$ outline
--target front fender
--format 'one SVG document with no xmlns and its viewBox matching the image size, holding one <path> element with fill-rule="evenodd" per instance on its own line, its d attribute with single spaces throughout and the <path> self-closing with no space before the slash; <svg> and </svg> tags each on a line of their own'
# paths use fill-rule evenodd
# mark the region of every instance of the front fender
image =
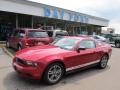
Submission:
<svg viewBox="0 0 120 90">
<path fill-rule="evenodd" d="M 64 63 L 64 61 L 63 57 L 59 56 L 55 55 L 57 56 L 54 56 L 46 57 L 47 66 L 48 65 L 51 63 L 59 61 L 60 62 Z"/>
<path fill-rule="evenodd" d="M 40 60 L 40 64 L 41 62 L 45 67 L 45 68 L 52 63 L 57 62 L 61 62 L 61 63 L 65 65 L 63 66 L 66 66 L 64 62 L 64 61 L 63 57 L 55 55 L 56 56 L 52 55 L 54 56 L 50 56 L 43 58 L 44 59 Z"/>
</svg>

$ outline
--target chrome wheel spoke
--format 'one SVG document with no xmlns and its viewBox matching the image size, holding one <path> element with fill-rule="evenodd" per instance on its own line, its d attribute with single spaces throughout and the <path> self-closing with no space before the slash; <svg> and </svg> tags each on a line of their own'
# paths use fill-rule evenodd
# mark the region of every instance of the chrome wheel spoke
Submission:
<svg viewBox="0 0 120 90">
<path fill-rule="evenodd" d="M 51 75 L 55 72 L 52 71 L 49 71 L 48 74 Z"/>
<path fill-rule="evenodd" d="M 107 64 L 108 59 L 105 55 L 102 59 L 101 64 L 102 67 L 105 67 Z"/>
<path fill-rule="evenodd" d="M 56 71 L 56 75 L 57 74 L 61 73 L 61 69 L 60 69 Z"/>
<path fill-rule="evenodd" d="M 52 75 L 51 78 L 53 81 L 55 76 L 53 75 Z"/>
<path fill-rule="evenodd" d="M 60 78 L 62 74 L 62 70 L 60 66 L 56 65 L 55 65 L 51 67 L 48 72 L 48 78 L 51 82 L 55 82 L 56 81 L 60 79 L 58 78 Z"/>
</svg>

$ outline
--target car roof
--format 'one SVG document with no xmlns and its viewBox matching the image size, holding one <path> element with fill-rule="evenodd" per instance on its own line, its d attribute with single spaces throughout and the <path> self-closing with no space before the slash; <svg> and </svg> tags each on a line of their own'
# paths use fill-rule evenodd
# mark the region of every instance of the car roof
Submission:
<svg viewBox="0 0 120 90">
<path fill-rule="evenodd" d="M 34 30 L 37 31 L 47 31 L 39 28 L 37 29 L 27 28 L 17 28 L 14 30 L 23 30 L 34 31 Z"/>
<path fill-rule="evenodd" d="M 65 30 L 60 30 L 57 29 L 53 30 L 45 30 L 48 31 L 57 31 L 64 32 L 68 32 Z"/>
</svg>

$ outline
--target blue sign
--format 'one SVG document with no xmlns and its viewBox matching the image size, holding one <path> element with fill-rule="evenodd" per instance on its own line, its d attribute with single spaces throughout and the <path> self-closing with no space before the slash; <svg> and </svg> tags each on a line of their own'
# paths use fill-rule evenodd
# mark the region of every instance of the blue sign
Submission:
<svg viewBox="0 0 120 90">
<path fill-rule="evenodd" d="M 84 17 L 80 15 L 79 18 L 80 23 L 81 22 L 84 22 L 83 18 Z"/>
<path fill-rule="evenodd" d="M 63 19 L 64 19 L 64 11 L 62 10 L 60 14 L 60 18 Z"/>
<path fill-rule="evenodd" d="M 49 17 L 52 16 L 52 18 L 56 18 L 59 19 L 57 18 L 64 19 L 65 12 L 63 11 L 65 10 L 59 11 L 59 10 L 55 8 L 53 11 L 53 13 L 51 13 L 51 11 L 50 7 L 45 7 L 44 10 L 44 15 L 45 17 Z M 87 16 L 79 14 L 81 15 L 78 15 L 78 14 L 71 12 L 73 13 L 68 13 L 69 17 L 69 19 L 67 20 L 74 21 L 84 23 L 88 23 L 89 18 Z M 52 14 L 52 15 L 51 16 L 51 14 Z"/>
<path fill-rule="evenodd" d="M 79 17 L 78 15 L 74 15 L 74 21 L 78 21 Z"/>
<path fill-rule="evenodd" d="M 45 7 L 44 10 L 44 15 L 45 17 L 49 17 L 51 15 L 50 8 L 49 7 Z"/>
<path fill-rule="evenodd" d="M 54 9 L 53 14 L 53 18 L 58 18 L 58 10 L 56 9 Z"/>
<path fill-rule="evenodd" d="M 69 13 L 69 20 L 72 21 L 74 17 L 72 13 Z"/>
</svg>

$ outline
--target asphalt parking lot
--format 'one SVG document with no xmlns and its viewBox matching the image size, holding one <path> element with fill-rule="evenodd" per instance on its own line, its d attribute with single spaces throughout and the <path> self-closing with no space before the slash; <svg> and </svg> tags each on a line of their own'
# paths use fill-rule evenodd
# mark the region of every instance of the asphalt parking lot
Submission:
<svg viewBox="0 0 120 90">
<path fill-rule="evenodd" d="M 45 86 L 42 82 L 36 81 L 32 81 L 23 79 L 18 76 L 14 71 L 11 65 L 12 59 L 3 52 L 1 48 L 0 51 L 0 85 L 0 90 L 120 90 L 120 57 L 119 58 L 120 53 L 120 49 L 118 48 L 113 48 L 113 52 L 109 62 L 107 68 L 103 70 L 100 70 L 96 68 L 91 68 L 87 70 L 78 72 L 76 73 L 65 76 L 58 84 L 50 86 L 46 85 Z"/>
</svg>

